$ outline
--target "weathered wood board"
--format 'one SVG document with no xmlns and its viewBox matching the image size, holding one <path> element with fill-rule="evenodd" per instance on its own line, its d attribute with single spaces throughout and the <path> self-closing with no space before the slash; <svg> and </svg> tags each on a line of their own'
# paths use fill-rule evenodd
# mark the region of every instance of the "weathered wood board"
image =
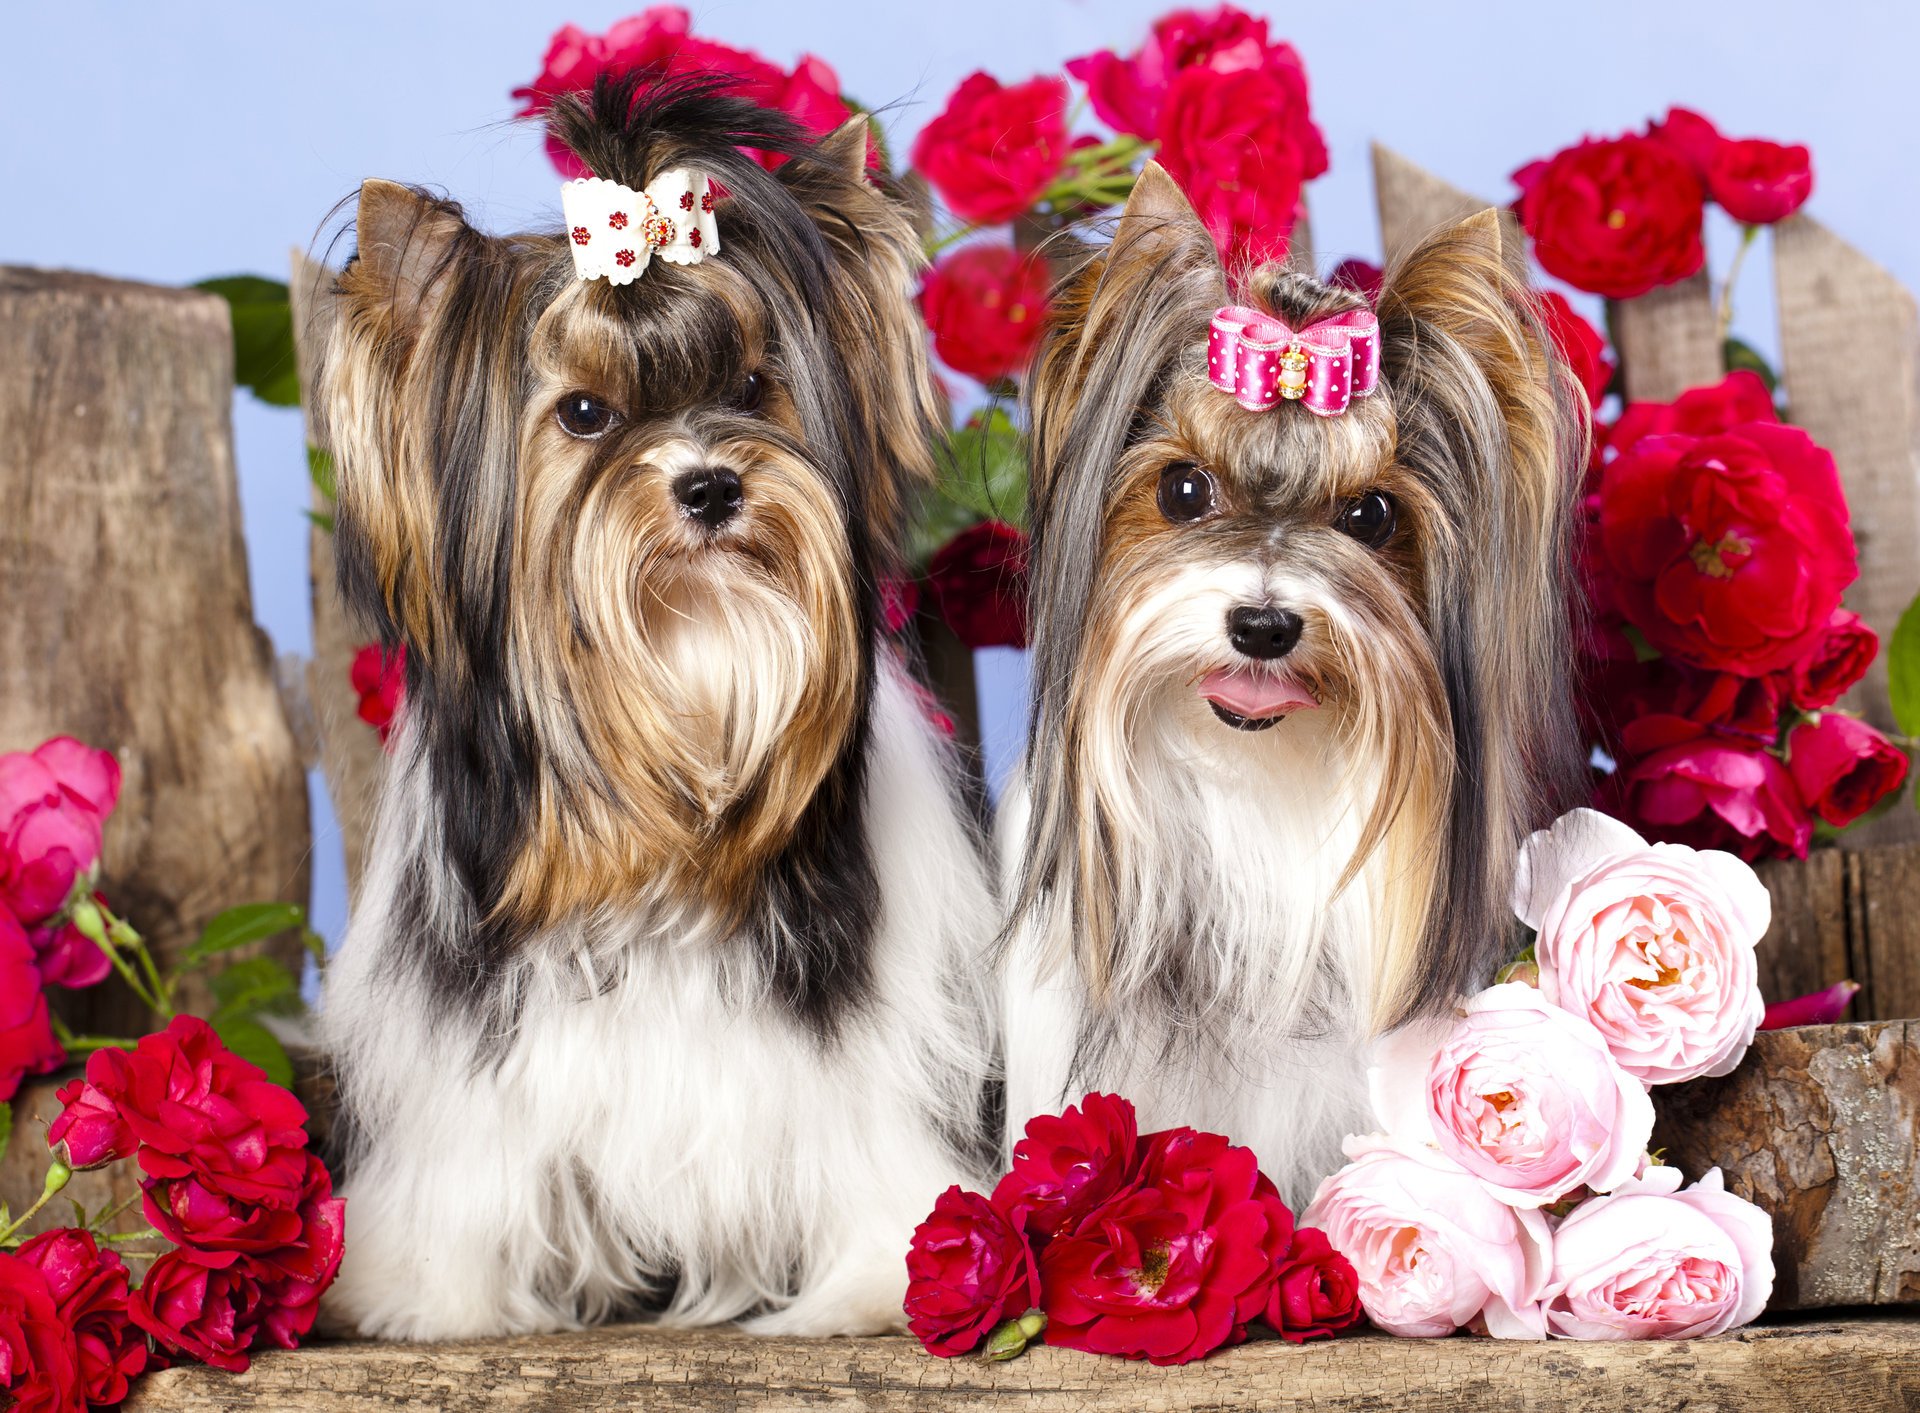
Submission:
<svg viewBox="0 0 1920 1413">
<path fill-rule="evenodd" d="M 308 902 L 310 835 L 305 771 L 277 690 L 270 644 L 254 623 L 231 436 L 233 365 L 227 305 L 214 295 L 66 273 L 0 267 L 0 749 L 28 749 L 49 735 L 71 734 L 116 754 L 124 773 L 123 795 L 106 834 L 104 892 L 165 957 L 176 954 L 216 912 L 245 902 Z M 59 998 L 76 1027 L 125 1034 L 146 1028 L 138 1004 L 121 986 L 109 985 Z M 265 948 L 297 970 L 302 952 L 296 939 L 280 939 Z M 180 992 L 188 1008 L 206 1000 L 205 982 L 196 975 Z"/>
<path fill-rule="evenodd" d="M 1803 1027 L 1759 1034 L 1740 1066 L 1728 1077 L 1654 1089 L 1658 1120 L 1653 1140 L 1691 1179 L 1719 1166 L 1730 1190 L 1767 1209 L 1774 1218 L 1776 1286 L 1770 1309 L 1787 1310 L 1920 1301 L 1920 1020 Z"/>
<path fill-rule="evenodd" d="M 1479 1413 L 1530 1413 L 1574 1409 L 1613 1413 L 1685 1408 L 1692 1413 L 1867 1413 L 1920 1408 L 1920 1318 L 1851 1317 L 1801 1325 L 1754 1328 L 1707 1340 L 1671 1343 L 1516 1343 L 1464 1337 L 1438 1341 L 1398 1340 L 1374 1334 L 1297 1346 L 1267 1339 L 1176 1369 L 1042 1347 L 1006 1364 L 934 1359 L 906 1338 L 843 1340 L 757 1340 L 730 1330 L 683 1334 L 630 1326 L 544 1337 L 430 1346 L 339 1344 L 259 1356 L 246 1376 L 186 1366 L 145 1378 L 125 1407 L 131 1413 L 171 1410 L 301 1410 L 305 1413 L 384 1413 L 388 1410 L 672 1410 L 852 1409 L 1059 1413 L 1150 1413 L 1208 1409 L 1312 1409 L 1319 1413 L 1409 1413 L 1469 1409 Z"/>
</svg>

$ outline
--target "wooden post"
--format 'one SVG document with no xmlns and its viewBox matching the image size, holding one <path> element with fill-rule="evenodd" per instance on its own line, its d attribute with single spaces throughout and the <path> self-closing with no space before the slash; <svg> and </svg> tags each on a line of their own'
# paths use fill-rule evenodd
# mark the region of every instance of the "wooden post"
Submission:
<svg viewBox="0 0 1920 1413">
<path fill-rule="evenodd" d="M 1654 1089 L 1658 1119 L 1653 1142 L 1691 1178 L 1719 1166 L 1731 1191 L 1763 1207 L 1774 1217 L 1776 1288 L 1769 1309 L 1788 1310 L 1920 1301 L 1920 1057 L 1920 1020 L 1793 1028 L 1761 1033 L 1736 1071 L 1726 1077 Z"/>
<path fill-rule="evenodd" d="M 308 901 L 310 836 L 305 774 L 275 683 L 271 647 L 253 620 L 231 438 L 233 367 L 228 307 L 217 296 L 75 274 L 0 267 L 0 723 L 0 749 L 21 749 L 63 732 L 116 753 L 124 774 L 123 798 L 106 834 L 104 892 L 166 959 L 178 953 L 214 914 L 253 901 Z M 113 982 L 59 998 L 75 1025 L 112 1034 L 140 1033 L 150 1020 L 121 986 Z M 209 1001 L 204 979 L 190 975 L 179 998 L 191 1010 Z M 264 948 L 297 971 L 301 945 L 289 937 Z"/>
<path fill-rule="evenodd" d="M 310 574 L 314 653 L 306 669 L 307 694 L 311 704 L 324 777 L 343 844 L 350 899 L 358 890 L 384 770 L 385 756 L 376 731 L 356 716 L 358 700 L 350 681 L 351 663 L 367 635 L 350 621 L 336 589 L 333 534 L 316 523 L 309 532 Z M 320 447 L 312 405 L 314 379 L 327 343 L 333 319 L 333 271 L 296 249 L 291 256 L 290 298 L 304 421 L 309 447 Z M 333 507 L 316 488 L 312 502 L 316 513 L 331 514 Z"/>
<path fill-rule="evenodd" d="M 1476 198 L 1377 142 L 1372 147 L 1375 192 L 1385 263 L 1390 267 L 1394 260 L 1429 234 L 1486 208 L 1490 203 Z"/>
<path fill-rule="evenodd" d="M 1914 298 L 1890 273 L 1808 216 L 1796 216 L 1776 228 L 1774 246 L 1784 380 L 1792 419 L 1833 454 L 1850 505 L 1861 573 L 1845 599 L 1887 643 L 1902 612 L 1920 591 L 1920 320 Z M 1920 839 L 1920 814 L 1906 798 L 1896 808 L 1847 834 L 1848 847 Z M 1844 703 L 1883 729 L 1892 729 L 1884 654 Z"/>
<path fill-rule="evenodd" d="M 1847 977 L 1868 985 L 1851 953 L 1845 858 L 1835 849 L 1815 851 L 1804 861 L 1779 861 L 1761 865 L 1758 870 L 1773 899 L 1772 925 L 1758 948 L 1760 989 L 1769 1004 L 1819 991 Z M 1870 989 L 1856 998 L 1856 1013 L 1863 1016 L 1874 1014 Z"/>
</svg>

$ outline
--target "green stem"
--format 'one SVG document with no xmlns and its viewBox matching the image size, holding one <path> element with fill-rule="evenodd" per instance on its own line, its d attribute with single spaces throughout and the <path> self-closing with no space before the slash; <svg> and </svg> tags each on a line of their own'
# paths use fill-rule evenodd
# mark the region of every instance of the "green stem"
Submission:
<svg viewBox="0 0 1920 1413">
<path fill-rule="evenodd" d="M 104 1233 L 105 1227 L 139 1200 L 142 1194 L 136 1192 L 108 1210 L 97 1215 L 90 1224 L 91 1229 L 111 1240 L 115 1238 Z"/>
<path fill-rule="evenodd" d="M 132 1049 L 137 1043 L 134 1039 L 123 1037 L 101 1036 L 69 1036 L 62 1040 L 63 1047 L 70 1053 L 77 1052 L 89 1053 L 106 1049 Z"/>
<path fill-rule="evenodd" d="M 50 1166 L 43 1187 L 43 1192 L 30 1208 L 0 1232 L 0 1247 L 16 1246 L 20 1243 L 15 1238 L 17 1232 L 40 1211 L 44 1208 L 53 1197 L 66 1186 L 72 1174 L 72 1168 L 56 1159 Z"/>
<path fill-rule="evenodd" d="M 101 1235 L 99 1239 L 104 1242 L 117 1244 L 122 1243 L 164 1239 L 163 1234 L 150 1226 L 142 1229 L 134 1231 Z"/>
<path fill-rule="evenodd" d="M 1741 241 L 1731 262 L 1722 288 L 1717 317 L 1718 341 L 1723 347 L 1730 332 L 1733 315 L 1733 299 L 1735 286 L 1748 253 L 1757 238 L 1760 228 L 1754 224 L 1745 224 L 1743 228 Z"/>
<path fill-rule="evenodd" d="M 983 227 L 973 224 L 964 224 L 944 236 L 929 239 L 922 244 L 926 258 L 931 259 L 947 249 L 979 231 Z"/>
</svg>

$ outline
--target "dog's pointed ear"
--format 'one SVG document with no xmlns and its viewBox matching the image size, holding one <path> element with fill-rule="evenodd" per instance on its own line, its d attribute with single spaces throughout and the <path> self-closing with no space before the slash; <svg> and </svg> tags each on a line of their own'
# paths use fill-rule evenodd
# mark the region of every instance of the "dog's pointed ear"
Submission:
<svg viewBox="0 0 1920 1413">
<path fill-rule="evenodd" d="M 832 132 L 819 140 L 815 148 L 823 160 L 839 169 L 846 178 L 854 180 L 864 179 L 867 168 L 871 124 L 868 114 L 861 112 L 853 115 Z"/>
<path fill-rule="evenodd" d="M 1172 258 L 1183 266 L 1220 267 L 1214 242 L 1178 184 L 1157 161 L 1147 161 L 1124 207 L 1109 254 L 1110 263 L 1145 261 L 1156 264 Z"/>
<path fill-rule="evenodd" d="M 367 313 L 384 307 L 396 333 L 410 334 L 423 323 L 431 291 L 457 242 L 468 229 L 456 204 L 436 199 L 420 189 L 371 178 L 360 187 L 355 228 L 357 247 L 353 277 L 343 282 L 343 292 Z"/>
</svg>

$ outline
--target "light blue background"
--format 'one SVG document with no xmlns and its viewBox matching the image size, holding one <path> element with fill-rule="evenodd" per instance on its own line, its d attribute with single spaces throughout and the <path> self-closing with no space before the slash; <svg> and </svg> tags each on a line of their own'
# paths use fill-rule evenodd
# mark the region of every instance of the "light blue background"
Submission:
<svg viewBox="0 0 1920 1413">
<path fill-rule="evenodd" d="M 509 89 L 534 77 L 551 31 L 570 19 L 593 31 L 640 7 L 597 0 L 474 0 L 446 5 L 310 0 L 306 3 L 16 3 L 0 22 L 0 262 L 69 267 L 168 283 L 243 271 L 284 276 L 288 247 L 311 243 L 327 213 L 370 174 L 439 186 L 464 202 L 479 222 L 501 230 L 556 219 L 556 184 L 533 131 L 510 122 Z M 1809 143 L 1818 179 L 1810 210 L 1912 285 L 1920 285 L 1920 201 L 1911 146 L 1920 128 L 1920 6 L 1904 3 L 1618 1 L 1610 4 L 1321 2 L 1262 9 L 1305 56 L 1334 166 L 1310 191 L 1317 243 L 1324 256 L 1378 256 L 1367 145 L 1378 138 L 1465 188 L 1506 200 L 1512 168 L 1587 133 L 1617 133 L 1678 102 L 1702 109 L 1730 133 Z M 836 66 L 848 94 L 884 106 L 897 153 L 964 74 L 981 67 L 1014 81 L 1097 47 L 1132 48 L 1163 5 L 1135 0 L 960 0 L 954 4 L 736 0 L 693 6 L 697 31 L 786 62 L 809 50 Z M 234 414 L 257 614 L 282 652 L 308 649 L 304 465 L 298 416 L 241 397 Z M 1004 771 L 1019 728 L 1019 655 L 1001 652 L 984 664 L 991 770 Z M 345 919 L 340 849 L 316 781 L 316 924 L 336 937 Z M 1773 344 L 1765 258 L 1741 284 L 1741 326 L 1763 347 Z M 1714 227 L 1714 255 L 1723 264 L 1729 232 Z"/>
</svg>

